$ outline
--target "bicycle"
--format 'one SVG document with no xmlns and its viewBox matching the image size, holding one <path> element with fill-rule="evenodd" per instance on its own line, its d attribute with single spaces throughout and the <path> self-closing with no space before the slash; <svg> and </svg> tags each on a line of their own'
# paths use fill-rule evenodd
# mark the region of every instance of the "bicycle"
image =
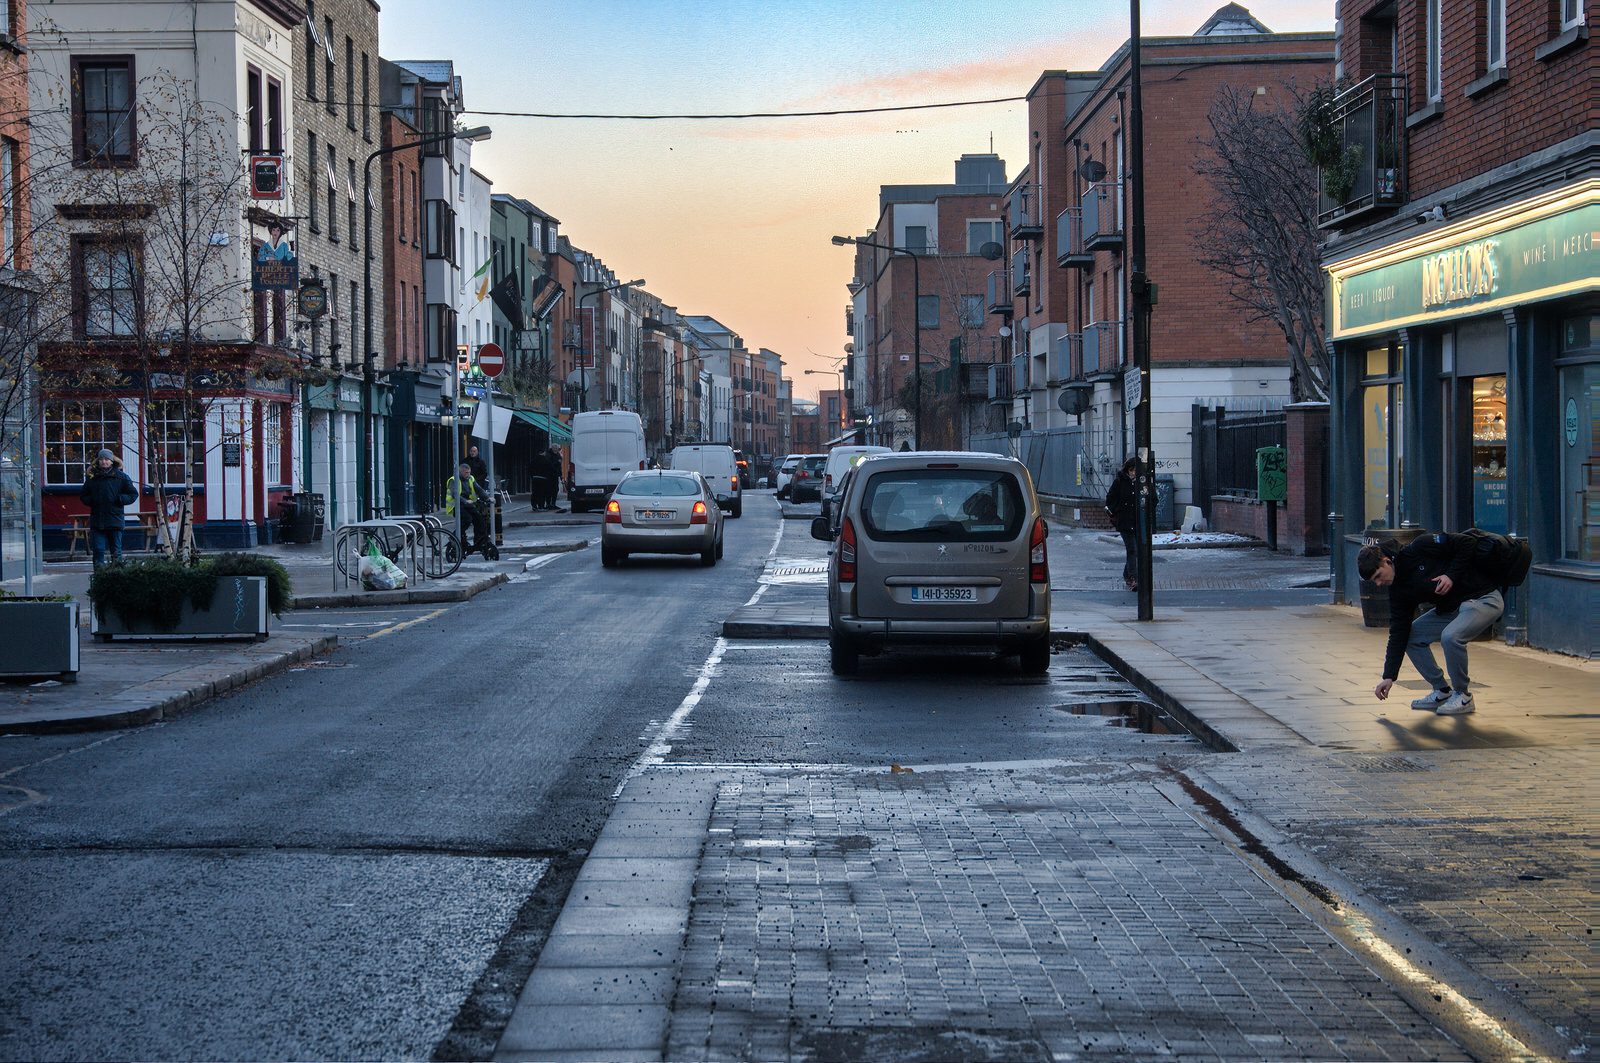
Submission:
<svg viewBox="0 0 1600 1063">
<path fill-rule="evenodd" d="M 454 574 L 460 567 L 465 554 L 454 532 L 442 525 L 437 517 L 420 518 L 424 526 L 422 537 L 426 544 L 424 574 L 431 579 L 441 579 Z M 356 557 L 365 555 L 373 545 L 389 560 L 398 564 L 408 544 L 402 536 L 390 529 L 364 530 Z M 336 553 L 336 566 L 341 576 L 348 576 L 349 550 L 341 550 Z"/>
</svg>

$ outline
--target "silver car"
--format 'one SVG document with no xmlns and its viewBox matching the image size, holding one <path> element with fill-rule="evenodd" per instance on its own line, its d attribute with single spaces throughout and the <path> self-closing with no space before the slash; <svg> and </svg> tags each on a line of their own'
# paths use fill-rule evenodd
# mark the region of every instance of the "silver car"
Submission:
<svg viewBox="0 0 1600 1063">
<path fill-rule="evenodd" d="M 855 672 L 860 654 L 908 646 L 953 646 L 1019 654 L 1026 674 L 1044 674 L 1050 659 L 1050 593 L 1045 524 L 1030 476 L 1023 463 L 1005 456 L 967 452 L 910 452 L 866 457 L 860 460 L 841 496 L 834 522 L 820 516 L 812 524 L 813 537 L 833 541 L 828 578 L 831 666 L 836 675 Z"/>
<path fill-rule="evenodd" d="M 633 553 L 699 554 L 702 565 L 711 566 L 723 555 L 724 518 L 711 487 L 700 473 L 692 471 L 649 470 L 626 473 L 606 504 L 601 540 L 601 564 L 612 568 Z"/>
</svg>

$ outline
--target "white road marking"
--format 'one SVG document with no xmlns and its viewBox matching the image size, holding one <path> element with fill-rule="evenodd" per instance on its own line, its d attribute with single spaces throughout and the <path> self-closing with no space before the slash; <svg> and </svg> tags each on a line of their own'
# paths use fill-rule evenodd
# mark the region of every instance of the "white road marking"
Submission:
<svg viewBox="0 0 1600 1063">
<path fill-rule="evenodd" d="M 691 689 L 671 715 L 656 727 L 645 750 L 626 772 L 613 792 L 613 799 L 619 797 L 627 782 L 641 774 L 649 767 L 662 765 L 672 748 L 671 742 L 684 730 L 690 716 L 701 700 L 718 670 L 729 644 L 727 640 L 719 636 L 697 674 Z M 780 520 L 765 563 L 770 563 L 780 545 L 785 523 Z M 766 586 L 762 584 L 746 604 L 752 604 L 760 598 Z"/>
<path fill-rule="evenodd" d="M 780 519 L 772 546 L 769 550 L 763 565 L 763 573 L 769 568 L 781 544 L 786 521 Z M 758 586 L 753 594 L 744 605 L 748 606 L 755 604 L 764 594 L 769 584 L 763 580 Z"/>
</svg>

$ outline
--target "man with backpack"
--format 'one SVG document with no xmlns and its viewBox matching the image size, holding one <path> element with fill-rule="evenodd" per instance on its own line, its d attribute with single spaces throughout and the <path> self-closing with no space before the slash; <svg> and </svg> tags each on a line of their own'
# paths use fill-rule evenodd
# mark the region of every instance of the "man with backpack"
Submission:
<svg viewBox="0 0 1600 1063">
<path fill-rule="evenodd" d="M 1373 691 L 1379 700 L 1386 700 L 1397 677 L 1402 654 L 1406 654 L 1433 690 L 1412 702 L 1412 708 L 1449 717 L 1475 712 L 1468 671 L 1467 645 L 1494 624 L 1505 611 L 1501 587 L 1521 584 L 1531 557 L 1525 543 L 1474 529 L 1462 534 L 1436 532 L 1424 534 L 1403 547 L 1394 539 L 1362 548 L 1356 562 L 1361 577 L 1389 590 L 1390 630 L 1382 678 Z M 1443 647 L 1448 681 L 1435 660 L 1430 644 L 1436 641 Z M 1419 605 L 1431 607 L 1416 617 Z"/>
</svg>

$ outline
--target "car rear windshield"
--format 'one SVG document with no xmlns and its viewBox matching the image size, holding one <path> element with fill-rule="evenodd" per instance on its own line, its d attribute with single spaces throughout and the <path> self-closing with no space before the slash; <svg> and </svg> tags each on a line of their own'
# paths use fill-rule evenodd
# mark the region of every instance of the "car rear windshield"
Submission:
<svg viewBox="0 0 1600 1063">
<path fill-rule="evenodd" d="M 808 471 L 820 471 L 825 465 L 827 460 L 825 456 L 820 456 L 803 459 L 800 467 Z"/>
<path fill-rule="evenodd" d="M 947 541 L 1011 541 L 1020 534 L 1025 517 L 1023 493 L 1015 475 L 1004 471 L 961 469 L 903 469 L 872 474 L 865 483 L 861 511 L 866 533 L 875 540 L 920 542 Z"/>
<path fill-rule="evenodd" d="M 693 497 L 701 493 L 697 480 L 688 476 L 636 476 L 625 479 L 616 489 L 616 494 L 630 496 L 678 497 Z"/>
</svg>

